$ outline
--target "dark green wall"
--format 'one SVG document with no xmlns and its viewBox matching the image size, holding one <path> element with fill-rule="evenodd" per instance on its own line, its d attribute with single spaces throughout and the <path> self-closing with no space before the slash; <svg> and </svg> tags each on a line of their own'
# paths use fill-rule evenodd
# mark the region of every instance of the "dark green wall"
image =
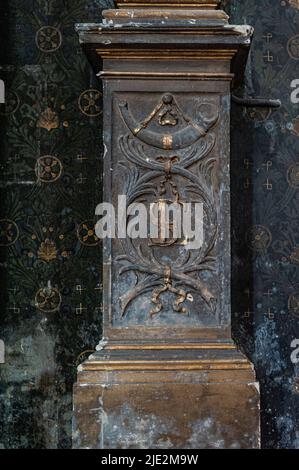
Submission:
<svg viewBox="0 0 299 470">
<path fill-rule="evenodd" d="M 1 24 L 0 75 L 8 89 L 6 108 L 0 105 L 1 160 L 0 172 L 1 211 L 0 222 L 1 270 L 0 336 L 6 343 L 6 364 L 0 366 L 0 448 L 63 448 L 71 446 L 72 386 L 76 376 L 76 367 L 94 348 L 101 334 L 101 256 L 99 244 L 92 231 L 95 208 L 101 198 L 101 89 L 80 48 L 73 23 L 100 21 L 101 10 L 114 2 L 94 0 L 1 0 L 0 8 Z M 235 339 L 255 363 L 261 386 L 263 447 L 299 447 L 298 410 L 298 367 L 290 361 L 291 341 L 299 335 L 299 281 L 298 276 L 299 254 L 298 217 L 299 207 L 299 106 L 290 102 L 290 81 L 299 77 L 299 45 L 288 41 L 298 33 L 299 0 L 233 0 L 225 2 L 234 23 L 250 23 L 257 29 L 247 72 L 246 92 L 254 96 L 281 98 L 283 104 L 279 112 L 246 112 L 237 107 L 233 109 L 232 167 L 233 257 L 233 321 Z"/>
</svg>

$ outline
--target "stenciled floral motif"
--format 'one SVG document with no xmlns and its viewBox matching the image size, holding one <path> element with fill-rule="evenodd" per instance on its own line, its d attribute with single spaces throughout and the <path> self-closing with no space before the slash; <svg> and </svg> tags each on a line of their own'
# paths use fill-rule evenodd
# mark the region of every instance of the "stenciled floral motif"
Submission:
<svg viewBox="0 0 299 470">
<path fill-rule="evenodd" d="M 54 52 L 60 48 L 62 41 L 62 36 L 60 31 L 56 27 L 50 26 L 43 26 L 37 31 L 36 36 L 36 45 L 41 51 L 46 53 L 50 53 Z"/>
<path fill-rule="evenodd" d="M 38 180 L 45 183 L 52 183 L 59 179 L 62 173 L 62 168 L 63 170 L 62 164 L 58 158 L 54 156 L 46 155 L 38 158 L 35 168 L 35 172 Z"/>
<path fill-rule="evenodd" d="M 39 310 L 45 313 L 52 313 L 58 311 L 60 307 L 62 299 L 59 290 L 56 288 L 49 286 L 44 288 L 40 288 L 37 292 L 35 298 L 35 304 L 38 309 Z"/>
<path fill-rule="evenodd" d="M 102 93 L 95 89 L 88 89 L 81 93 L 78 100 L 78 105 L 81 112 L 87 116 L 92 117 L 99 116 L 102 112 Z"/>
</svg>

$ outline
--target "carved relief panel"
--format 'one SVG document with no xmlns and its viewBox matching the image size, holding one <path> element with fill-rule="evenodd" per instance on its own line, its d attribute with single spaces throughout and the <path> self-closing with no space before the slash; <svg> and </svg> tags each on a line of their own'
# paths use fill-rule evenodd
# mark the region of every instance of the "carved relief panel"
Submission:
<svg viewBox="0 0 299 470">
<path fill-rule="evenodd" d="M 230 329 L 230 185 L 229 177 L 230 93 L 235 71 L 243 66 L 253 30 L 247 26 L 229 26 L 227 14 L 216 8 L 220 0 L 185 0 L 180 10 L 178 2 L 127 1 L 117 3 L 123 9 L 103 11 L 103 24 L 79 25 L 81 42 L 103 82 L 103 125 L 104 147 L 103 201 L 113 203 L 114 210 L 107 204 L 107 232 L 117 208 L 116 236 L 103 241 L 103 272 L 104 320 L 103 337 L 94 353 L 80 366 L 74 396 L 76 447 L 87 448 L 163 448 L 212 448 L 221 446 L 227 448 L 259 446 L 259 394 L 252 364 L 238 351 L 231 338 Z M 211 432 L 198 433 L 199 425 L 208 420 L 214 424 Z"/>
<path fill-rule="evenodd" d="M 151 236 L 149 219 L 147 233 L 141 238 L 126 237 L 106 240 L 104 249 L 106 289 L 106 328 L 111 332 L 129 329 L 132 338 L 135 332 L 152 334 L 157 329 L 163 336 L 163 328 L 171 327 L 172 332 L 180 331 L 180 336 L 188 335 L 189 327 L 195 335 L 197 329 L 224 328 L 229 322 L 229 273 L 224 270 L 225 260 L 229 259 L 229 221 L 226 212 L 229 207 L 229 169 L 227 141 L 229 121 L 228 95 L 224 94 L 208 93 L 199 84 L 200 93 L 196 93 L 196 85 L 192 84 L 195 92 L 183 92 L 177 85 L 168 91 L 164 85 L 152 91 L 147 91 L 146 82 L 134 82 L 136 90 L 127 91 L 122 80 L 122 86 L 109 80 L 111 111 L 105 118 L 111 120 L 112 136 L 106 139 L 105 172 L 106 181 L 104 201 L 110 200 L 117 208 L 120 194 L 126 196 L 126 203 L 131 209 L 126 221 L 128 231 L 140 228 L 136 222 L 141 213 L 138 206 L 141 202 L 147 209 L 147 215 L 142 213 L 141 217 L 149 216 L 152 203 L 162 213 L 171 207 L 181 208 L 181 232 L 179 237 L 173 226 L 171 213 L 166 237 L 159 218 L 154 219 L 154 236 Z M 202 245 L 196 248 L 185 235 L 183 224 L 184 206 L 188 202 L 191 208 L 193 225 L 197 223 L 196 203 L 201 203 L 203 219 L 203 236 Z"/>
</svg>

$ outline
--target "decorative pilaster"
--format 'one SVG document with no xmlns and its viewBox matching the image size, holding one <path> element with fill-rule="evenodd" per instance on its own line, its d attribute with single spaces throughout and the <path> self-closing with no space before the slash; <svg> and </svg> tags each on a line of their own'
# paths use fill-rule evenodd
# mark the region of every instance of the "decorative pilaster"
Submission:
<svg viewBox="0 0 299 470">
<path fill-rule="evenodd" d="M 117 1 L 118 9 L 104 11 L 102 24 L 78 25 L 80 40 L 95 69 L 103 81 L 104 99 L 104 184 L 103 199 L 116 207 L 119 195 L 126 195 L 128 205 L 142 202 L 147 208 L 154 202 L 166 208 L 171 203 L 197 202 L 203 204 L 204 224 L 204 238 L 202 246 L 192 250 L 184 237 L 103 240 L 103 299 L 104 313 L 103 338 L 96 353 L 80 366 L 74 392 L 74 447 L 102 448 L 204 448 L 259 447 L 259 393 L 252 364 L 236 348 L 231 338 L 230 285 L 230 217 L 229 128 L 231 82 L 242 77 L 242 72 L 252 32 L 249 26 L 231 26 L 225 13 L 218 9 L 219 0 L 182 0 L 168 2 L 160 0 Z"/>
</svg>

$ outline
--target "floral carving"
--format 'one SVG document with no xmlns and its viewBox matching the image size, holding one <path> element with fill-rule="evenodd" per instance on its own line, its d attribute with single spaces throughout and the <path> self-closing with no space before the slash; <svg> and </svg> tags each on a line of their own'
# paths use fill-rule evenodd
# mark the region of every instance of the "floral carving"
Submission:
<svg viewBox="0 0 299 470">
<path fill-rule="evenodd" d="M 215 144 L 215 135 L 208 132 L 217 119 L 215 114 L 212 119 L 206 120 L 206 127 L 200 138 L 186 149 L 183 142 L 179 155 L 173 153 L 173 149 L 168 149 L 168 155 L 152 157 L 148 154 L 144 142 L 144 136 L 140 136 L 140 130 L 146 128 L 151 120 L 156 116 L 160 120 L 168 116 L 168 126 L 176 127 L 174 121 L 178 115 L 184 120 L 183 114 L 176 105 L 175 100 L 165 95 L 162 100 L 149 117 L 135 127 L 135 131 L 130 134 L 120 136 L 119 141 L 120 150 L 127 161 L 131 164 L 130 169 L 126 168 L 126 193 L 128 205 L 141 200 L 158 201 L 162 203 L 168 203 L 165 194 L 168 187 L 168 194 L 169 202 L 179 202 L 181 198 L 180 189 L 178 181 L 184 181 L 185 191 L 189 195 L 188 199 L 203 203 L 206 220 L 209 227 L 208 234 L 202 248 L 193 252 L 184 249 L 184 254 L 170 264 L 157 257 L 154 250 L 154 245 L 172 247 L 181 241 L 170 238 L 171 244 L 163 240 L 150 240 L 147 247 L 141 244 L 137 245 L 128 237 L 122 240 L 123 254 L 117 257 L 117 261 L 121 264 L 120 275 L 130 272 L 134 272 L 137 278 L 136 286 L 120 297 L 121 311 L 121 317 L 125 316 L 129 304 L 137 297 L 147 292 L 152 292 L 151 299 L 153 307 L 149 312 L 150 316 L 157 315 L 163 308 L 163 304 L 160 298 L 163 293 L 168 292 L 176 296 L 173 305 L 173 310 L 182 314 L 187 314 L 188 310 L 183 304 L 187 297 L 189 290 L 195 290 L 209 307 L 211 311 L 215 312 L 217 300 L 215 295 L 200 278 L 201 272 L 215 270 L 213 253 L 217 238 L 217 216 L 215 210 L 214 192 L 211 182 L 215 159 L 209 155 Z M 153 139 L 153 148 L 160 141 L 161 134 L 157 134 L 153 137 L 153 132 L 149 131 L 148 135 Z M 128 115 L 121 110 L 122 117 L 131 131 L 132 121 L 127 122 Z M 195 125 L 189 118 L 185 123 L 189 129 Z M 189 167 L 197 164 L 197 172 Z M 165 96 L 167 97 L 166 109 L 164 109 L 165 103 Z M 125 106 L 128 111 L 128 106 L 122 102 L 121 106 Z M 202 123 L 206 119 L 202 116 Z M 164 122 L 159 124 L 164 127 Z M 174 110 L 168 106 L 174 106 Z"/>
</svg>

